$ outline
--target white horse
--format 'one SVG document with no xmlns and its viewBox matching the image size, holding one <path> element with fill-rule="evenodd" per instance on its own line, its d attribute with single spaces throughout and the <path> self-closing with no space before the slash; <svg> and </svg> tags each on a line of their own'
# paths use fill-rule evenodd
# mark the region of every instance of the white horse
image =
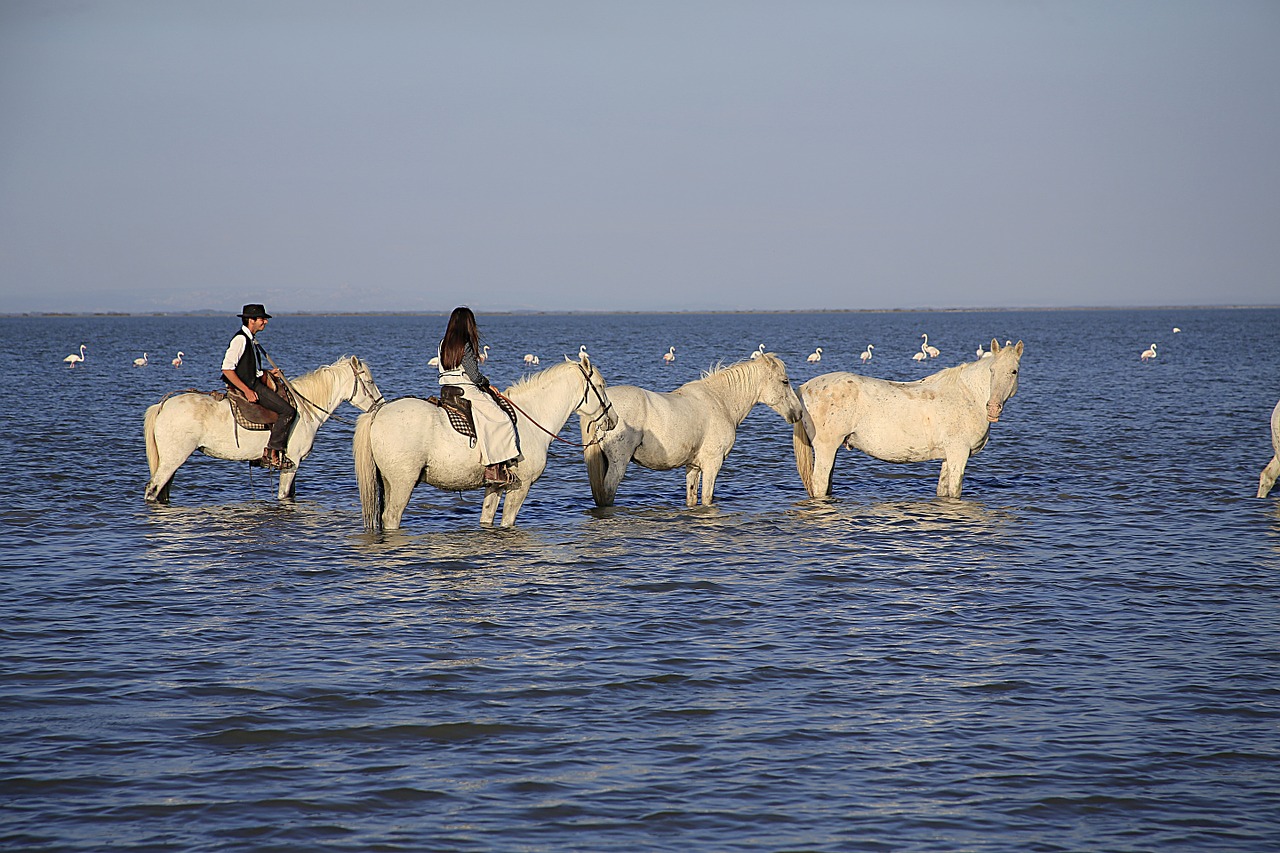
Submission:
<svg viewBox="0 0 1280 853">
<path fill-rule="evenodd" d="M 810 497 L 830 496 L 835 455 L 840 445 L 863 451 L 879 459 L 892 462 L 912 462 L 943 459 L 937 490 L 940 497 L 959 497 L 967 460 L 987 444 L 991 424 L 999 420 L 1005 401 L 1016 393 L 1018 370 L 1024 343 L 1002 347 L 994 339 L 990 345 L 993 356 L 943 370 L 914 382 L 895 382 L 842 372 L 823 374 L 805 383 L 799 391 L 806 411 L 792 432 L 797 468 Z"/>
<path fill-rule="evenodd" d="M 602 376 L 586 355 L 576 362 L 568 360 L 526 377 L 504 393 L 517 406 L 521 456 L 515 469 L 517 484 L 505 488 L 484 483 L 481 457 L 468 438 L 454 431 L 444 410 L 425 400 L 411 397 L 397 399 L 357 418 L 353 448 L 365 530 L 397 530 L 414 487 L 420 481 L 452 492 L 485 488 L 481 524 L 492 526 L 505 490 L 502 527 L 512 527 L 532 485 L 546 469 L 548 445 L 575 410 L 584 422 L 601 423 L 606 430 L 616 423 Z"/>
<path fill-rule="evenodd" d="M 206 393 L 180 393 L 149 407 L 144 419 L 147 458 L 151 474 L 145 493 L 147 501 L 168 502 L 174 473 L 196 449 L 216 458 L 246 461 L 260 459 L 269 437 L 268 430 L 247 430 L 235 424 L 229 400 L 218 400 Z M 354 356 L 344 358 L 290 381 L 290 385 L 302 399 L 297 401 L 298 411 L 287 444 L 287 454 L 299 467 L 310 451 L 317 431 L 341 402 L 348 402 L 364 412 L 383 399 L 366 364 Z M 293 498 L 297 467 L 280 472 L 278 499 Z"/>
<path fill-rule="evenodd" d="M 1272 412 L 1271 421 L 1271 433 L 1274 456 L 1261 472 L 1258 493 L 1259 498 L 1267 497 L 1280 474 L 1280 402 Z"/>
<path fill-rule="evenodd" d="M 783 361 L 776 354 L 769 353 L 718 369 L 669 393 L 657 393 L 634 386 L 615 386 L 610 392 L 618 417 L 618 426 L 597 442 L 583 430 L 584 453 L 594 501 L 599 506 L 612 506 L 629 460 L 651 470 L 669 470 L 683 465 L 686 469 L 686 504 L 697 506 L 700 479 L 702 505 L 711 505 L 718 472 L 735 442 L 737 428 L 758 402 L 772 408 L 790 424 L 798 420 L 802 413 L 800 401 L 789 381 Z"/>
</svg>

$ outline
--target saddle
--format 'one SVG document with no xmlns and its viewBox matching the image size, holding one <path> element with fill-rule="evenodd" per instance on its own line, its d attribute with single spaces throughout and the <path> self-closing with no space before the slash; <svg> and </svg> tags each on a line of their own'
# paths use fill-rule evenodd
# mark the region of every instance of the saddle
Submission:
<svg viewBox="0 0 1280 853">
<path fill-rule="evenodd" d="M 453 429 L 470 440 L 474 447 L 477 436 L 472 413 L 472 402 L 464 397 L 462 389 L 456 386 L 442 385 L 439 397 L 433 396 L 426 398 L 428 402 L 442 408 L 445 412 Z M 517 415 L 510 403 L 494 394 L 493 399 L 511 420 L 513 428 L 517 428 Z"/>
<path fill-rule="evenodd" d="M 256 403 L 248 401 L 237 389 L 230 388 L 224 392 L 211 391 L 211 395 L 217 400 L 225 399 L 229 401 L 235 422 L 240 427 L 247 430 L 269 430 L 278 419 L 278 414 Z M 297 402 L 288 386 L 281 384 L 276 392 L 297 409 Z"/>
</svg>

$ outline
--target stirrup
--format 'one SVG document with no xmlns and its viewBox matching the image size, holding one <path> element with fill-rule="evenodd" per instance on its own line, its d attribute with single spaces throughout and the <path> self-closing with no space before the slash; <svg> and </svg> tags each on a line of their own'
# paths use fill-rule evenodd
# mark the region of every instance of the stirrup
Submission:
<svg viewBox="0 0 1280 853">
<path fill-rule="evenodd" d="M 295 463 L 287 457 L 283 451 L 276 451 L 269 448 L 264 450 L 260 463 L 264 467 L 281 471 L 291 469 L 295 467 Z"/>
<path fill-rule="evenodd" d="M 484 475 L 484 484 L 487 486 L 509 487 L 519 481 L 506 463 L 499 463 L 498 469 L 491 478 L 487 465 Z"/>
</svg>

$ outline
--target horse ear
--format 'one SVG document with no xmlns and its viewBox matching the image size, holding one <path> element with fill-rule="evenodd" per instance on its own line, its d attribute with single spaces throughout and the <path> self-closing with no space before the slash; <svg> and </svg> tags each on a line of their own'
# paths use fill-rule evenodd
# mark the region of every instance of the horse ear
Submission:
<svg viewBox="0 0 1280 853">
<path fill-rule="evenodd" d="M 990 351 L 994 354 L 999 352 L 1001 348 L 998 340 L 994 339 L 991 340 Z"/>
<path fill-rule="evenodd" d="M 1024 345 L 1022 340 L 1019 340 L 1014 348 L 1020 358 L 1024 350 Z"/>
<path fill-rule="evenodd" d="M 572 363 L 573 360 L 566 354 L 564 355 L 564 359 L 567 363 L 568 362 Z"/>
</svg>

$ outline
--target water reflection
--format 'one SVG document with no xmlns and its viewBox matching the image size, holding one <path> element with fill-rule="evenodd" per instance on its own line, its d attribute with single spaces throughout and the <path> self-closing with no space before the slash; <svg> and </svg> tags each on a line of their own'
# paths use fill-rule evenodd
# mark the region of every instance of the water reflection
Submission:
<svg viewBox="0 0 1280 853">
<path fill-rule="evenodd" d="M 822 499 L 809 499 L 798 502 L 789 510 L 789 514 L 809 522 L 840 523 L 873 527 L 911 525 L 923 531 L 945 531 L 955 529 L 956 525 L 966 525 L 975 529 L 968 532 L 994 532 L 1017 517 L 1009 510 L 989 508 L 984 502 L 972 499 L 893 500 L 867 503 L 837 497 Z"/>
<path fill-rule="evenodd" d="M 798 526 L 799 532 L 815 549 L 887 559 L 891 563 L 909 563 L 945 569 L 960 563 L 995 561 L 1006 548 L 1009 535 L 1016 527 L 1017 515 L 1010 510 L 990 507 L 980 501 L 969 499 L 937 499 L 925 501 L 902 501 L 862 502 L 838 498 L 797 501 L 786 513 Z"/>
</svg>

